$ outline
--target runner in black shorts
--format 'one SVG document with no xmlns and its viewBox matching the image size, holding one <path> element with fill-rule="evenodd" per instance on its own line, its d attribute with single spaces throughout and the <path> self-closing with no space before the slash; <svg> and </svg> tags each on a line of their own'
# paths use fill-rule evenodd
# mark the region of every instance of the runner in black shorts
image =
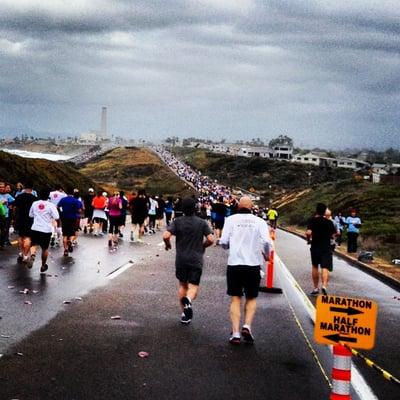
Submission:
<svg viewBox="0 0 400 400">
<path fill-rule="evenodd" d="M 213 238 L 211 229 L 205 221 L 195 215 L 196 203 L 194 199 L 190 198 L 185 198 L 182 203 L 182 208 L 184 216 L 174 220 L 169 226 L 163 237 L 167 250 L 171 249 L 170 239 L 172 235 L 176 236 L 176 277 L 179 282 L 178 294 L 182 310 L 181 323 L 186 324 L 190 323 L 193 316 L 192 301 L 196 298 L 202 273 L 203 261 L 203 257 L 205 249 L 213 244 Z M 206 241 L 203 240 L 206 236 Z"/>
<path fill-rule="evenodd" d="M 333 262 L 332 261 L 332 256 L 331 239 L 334 238 L 337 232 L 333 222 L 324 217 L 327 207 L 324 203 L 318 203 L 315 216 L 309 220 L 306 233 L 309 243 L 311 243 L 311 249 L 310 247 L 312 266 L 312 279 L 314 286 L 314 288 L 310 294 L 313 296 L 319 295 L 319 278 L 320 274 L 318 268 L 321 267 L 321 277 L 322 285 L 321 290 L 323 294 L 327 294 L 327 288 L 329 276 L 329 271 L 332 271 Z"/>
<path fill-rule="evenodd" d="M 26 183 L 24 191 L 16 196 L 15 202 L 13 203 L 14 209 L 15 221 L 14 228 L 18 233 L 19 237 L 18 241 L 20 251 L 17 260 L 19 262 L 28 262 L 31 244 L 31 237 L 32 235 L 31 228 L 33 221 L 33 219 L 29 217 L 29 212 L 33 202 L 37 200 L 37 196 L 33 195 L 32 183 Z M 29 263 L 26 265 L 31 266 Z"/>
<path fill-rule="evenodd" d="M 269 253 L 269 248 L 271 244 L 268 225 L 260 218 L 252 214 L 253 203 L 249 197 L 245 196 L 240 199 L 237 213 L 227 218 L 225 224 L 220 243 L 222 247 L 229 250 L 229 254 L 227 272 L 227 293 L 231 298 L 230 314 L 232 326 L 231 335 L 228 342 L 234 345 L 240 345 L 242 338 L 245 343 L 253 343 L 254 339 L 251 328 L 252 323 L 255 316 L 260 279 L 260 270 L 261 256 L 266 257 Z M 240 331 L 242 298 L 244 294 L 246 298 L 244 304 L 244 323 Z"/>
<path fill-rule="evenodd" d="M 31 207 L 29 213 L 29 217 L 33 218 L 32 233 L 32 237 L 31 258 L 28 266 L 32 268 L 36 255 L 36 246 L 40 246 L 42 250 L 42 265 L 40 271 L 43 274 L 48 268 L 47 262 L 48 254 L 48 249 L 52 233 L 53 223 L 56 223 L 59 219 L 59 214 L 55 205 L 48 201 L 50 190 L 43 190 L 40 194 L 40 200 L 34 202 Z"/>
<path fill-rule="evenodd" d="M 241 297 L 244 295 L 248 298 L 257 298 L 259 290 L 260 282 L 260 267 L 254 266 L 237 265 L 233 266 L 228 265 L 227 270 L 227 294 L 231 296 L 237 296 Z"/>
</svg>

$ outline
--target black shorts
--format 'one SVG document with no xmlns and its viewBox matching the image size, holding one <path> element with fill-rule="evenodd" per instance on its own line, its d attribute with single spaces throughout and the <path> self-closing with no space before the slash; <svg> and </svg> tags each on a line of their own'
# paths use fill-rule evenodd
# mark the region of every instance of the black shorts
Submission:
<svg viewBox="0 0 400 400">
<path fill-rule="evenodd" d="M 29 223 L 29 222 L 25 224 L 20 223 L 15 225 L 15 231 L 18 232 L 19 237 L 31 237 L 32 233 L 31 228 L 32 223 Z"/>
<path fill-rule="evenodd" d="M 135 225 L 140 225 L 140 226 L 144 224 L 144 222 L 147 217 L 148 216 L 132 215 L 132 224 Z"/>
<path fill-rule="evenodd" d="M 215 229 L 219 229 L 221 230 L 223 229 L 225 220 L 223 219 L 219 220 L 215 220 Z"/>
<path fill-rule="evenodd" d="M 93 210 L 95 209 L 91 208 L 86 208 L 84 212 L 84 217 L 89 219 L 90 221 L 93 217 Z"/>
<path fill-rule="evenodd" d="M 33 230 L 32 229 L 31 244 L 34 246 L 40 246 L 43 250 L 47 250 L 49 247 L 51 237 L 52 233 L 46 233 Z"/>
<path fill-rule="evenodd" d="M 227 270 L 227 294 L 231 296 L 243 296 L 243 294 L 248 298 L 256 298 L 258 295 L 261 277 L 260 272 L 260 266 L 252 266 L 236 265 L 234 266 L 228 265 Z"/>
<path fill-rule="evenodd" d="M 75 218 L 63 218 L 61 222 L 62 232 L 64 237 L 68 237 L 75 236 L 77 225 L 77 219 Z"/>
<path fill-rule="evenodd" d="M 325 268 L 332 272 L 333 268 L 333 262 L 332 251 L 331 249 L 321 250 L 311 249 L 311 255 L 312 267 L 316 267 L 320 266 L 321 268 Z"/>
<path fill-rule="evenodd" d="M 109 219 L 109 234 L 117 234 L 119 230 L 120 222 L 120 216 L 110 216 Z"/>
<path fill-rule="evenodd" d="M 176 277 L 180 282 L 185 283 L 190 283 L 195 285 L 199 285 L 200 284 L 200 280 L 202 273 L 202 268 L 198 267 L 188 266 L 184 266 L 180 267 L 176 267 Z"/>
</svg>

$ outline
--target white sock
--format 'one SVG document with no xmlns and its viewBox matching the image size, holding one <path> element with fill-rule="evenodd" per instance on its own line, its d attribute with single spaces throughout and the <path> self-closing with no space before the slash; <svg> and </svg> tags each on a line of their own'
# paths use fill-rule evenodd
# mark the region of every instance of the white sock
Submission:
<svg viewBox="0 0 400 400">
<path fill-rule="evenodd" d="M 246 324 L 245 325 L 244 323 L 243 328 L 247 328 L 251 333 L 251 329 L 250 325 Z"/>
<path fill-rule="evenodd" d="M 235 332 L 231 335 L 233 336 L 231 337 L 240 338 L 241 334 L 240 336 L 240 332 Z"/>
</svg>

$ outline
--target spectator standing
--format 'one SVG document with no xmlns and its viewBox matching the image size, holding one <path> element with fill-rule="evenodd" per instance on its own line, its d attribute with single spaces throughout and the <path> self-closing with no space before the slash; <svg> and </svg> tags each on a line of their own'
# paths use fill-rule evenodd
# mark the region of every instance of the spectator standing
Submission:
<svg viewBox="0 0 400 400">
<path fill-rule="evenodd" d="M 350 216 L 346 217 L 345 223 L 347 227 L 347 252 L 350 253 L 356 253 L 357 251 L 357 242 L 360 230 L 361 224 L 361 220 L 357 215 L 356 209 L 352 209 L 351 212 Z"/>
<path fill-rule="evenodd" d="M 342 237 L 345 224 L 345 218 L 341 215 L 343 214 L 339 212 L 335 217 L 334 220 L 339 230 L 339 232 L 336 238 L 336 240 L 338 247 L 340 247 L 342 242 Z"/>
<path fill-rule="evenodd" d="M 11 223 L 11 217 L 10 208 L 15 199 L 11 194 L 7 192 L 7 186 L 5 182 L 0 182 L 0 201 L 4 206 L 5 210 L 4 225 L 0 239 L 0 247 L 4 247 L 6 245 L 11 245 L 9 238 L 9 234 Z"/>
</svg>

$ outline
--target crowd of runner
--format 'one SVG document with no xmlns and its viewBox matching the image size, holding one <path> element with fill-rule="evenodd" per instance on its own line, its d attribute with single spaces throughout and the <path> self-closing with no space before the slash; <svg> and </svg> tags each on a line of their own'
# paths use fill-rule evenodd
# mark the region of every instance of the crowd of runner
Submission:
<svg viewBox="0 0 400 400">
<path fill-rule="evenodd" d="M 163 148 L 154 149 L 168 166 L 183 180 L 194 188 L 199 195 L 186 198 L 148 194 L 143 190 L 126 195 L 122 190 L 109 193 L 88 188 L 82 192 L 76 188 L 57 186 L 52 190 L 44 189 L 36 192 L 31 182 L 19 183 L 14 187 L 0 181 L 0 248 L 10 244 L 9 234 L 14 231 L 18 236 L 18 261 L 31 269 L 36 259 L 37 249 L 41 248 L 41 274 L 48 270 L 47 260 L 50 247 L 63 246 L 63 256 L 68 257 L 74 250 L 80 233 L 97 237 L 107 237 L 107 246 L 112 251 L 117 250 L 119 240 L 123 240 L 127 216 L 131 215 L 131 230 L 126 234 L 131 242 L 142 242 L 143 235 L 153 235 L 164 229 L 163 237 L 167 251 L 171 248 L 170 237 L 176 236 L 177 255 L 176 260 L 176 275 L 179 281 L 179 295 L 182 312 L 181 323 L 190 323 L 193 316 L 192 301 L 196 298 L 201 275 L 204 249 L 214 244 L 229 250 L 227 277 L 228 283 L 228 293 L 232 298 L 231 308 L 232 328 L 231 344 L 239 344 L 241 336 L 252 343 L 251 323 L 254 316 L 260 278 L 260 267 L 268 257 L 274 235 L 279 215 L 275 208 L 264 209 L 256 206 L 250 197 L 242 195 L 239 200 L 230 188 L 219 184 L 191 168 Z M 335 246 L 340 245 L 343 228 L 347 228 L 348 252 L 357 252 L 357 235 L 362 222 L 353 209 L 349 217 L 343 218 L 339 213 L 334 219 L 325 204 L 318 204 L 315 215 L 308 223 L 307 236 L 311 245 L 312 277 L 314 288 L 310 295 L 320 294 L 319 279 L 322 284 L 322 293 L 326 295 L 329 273 L 332 269 L 332 253 Z M 239 333 L 241 298 L 244 293 L 246 297 L 245 308 L 245 324 Z"/>
</svg>

